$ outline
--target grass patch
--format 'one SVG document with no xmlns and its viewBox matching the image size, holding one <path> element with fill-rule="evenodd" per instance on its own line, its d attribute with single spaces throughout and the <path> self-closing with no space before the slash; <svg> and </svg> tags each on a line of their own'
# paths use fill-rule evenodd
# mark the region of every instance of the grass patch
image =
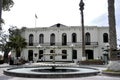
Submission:
<svg viewBox="0 0 120 80">
<path fill-rule="evenodd" d="M 119 73 L 120 75 L 120 71 L 116 71 L 110 70 L 103 70 L 103 72 L 109 72 L 113 73 L 111 72 L 115 73 Z"/>
</svg>

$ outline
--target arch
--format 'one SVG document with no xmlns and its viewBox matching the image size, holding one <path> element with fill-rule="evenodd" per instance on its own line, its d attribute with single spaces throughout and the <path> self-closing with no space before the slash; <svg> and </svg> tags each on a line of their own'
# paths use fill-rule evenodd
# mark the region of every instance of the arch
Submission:
<svg viewBox="0 0 120 80">
<path fill-rule="evenodd" d="M 103 42 L 106 43 L 108 42 L 108 33 L 104 33 L 103 36 Z"/>
<path fill-rule="evenodd" d="M 30 34 L 29 37 L 29 46 L 33 46 L 34 37 L 33 34 Z"/>
<path fill-rule="evenodd" d="M 67 45 L 67 35 L 68 34 L 64 33 L 62 35 L 62 45 Z"/>
<path fill-rule="evenodd" d="M 72 42 L 75 43 L 77 42 L 77 34 L 76 33 L 72 33 Z"/>
<path fill-rule="evenodd" d="M 90 45 L 91 40 L 90 33 L 88 31 L 85 35 L 85 41 L 86 45 Z"/>
<path fill-rule="evenodd" d="M 44 34 L 40 34 L 39 37 L 39 44 L 43 44 L 44 42 Z"/>
<path fill-rule="evenodd" d="M 55 34 L 53 32 L 50 36 L 50 45 L 55 45 Z"/>
</svg>

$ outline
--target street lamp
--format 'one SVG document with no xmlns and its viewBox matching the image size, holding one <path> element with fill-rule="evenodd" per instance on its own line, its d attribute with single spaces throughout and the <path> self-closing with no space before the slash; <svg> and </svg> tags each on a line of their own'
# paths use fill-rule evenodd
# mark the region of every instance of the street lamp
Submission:
<svg viewBox="0 0 120 80">
<path fill-rule="evenodd" d="M 81 12 L 81 18 L 82 30 L 82 57 L 85 58 L 85 44 L 84 31 L 84 13 L 83 12 L 84 8 L 84 4 L 83 0 L 81 0 L 79 6 L 80 8 L 79 9 Z"/>
<path fill-rule="evenodd" d="M 73 50 L 74 44 L 71 44 L 70 46 L 72 49 L 71 54 L 72 52 L 71 56 L 72 54 L 72 63 L 73 61 Z"/>
</svg>

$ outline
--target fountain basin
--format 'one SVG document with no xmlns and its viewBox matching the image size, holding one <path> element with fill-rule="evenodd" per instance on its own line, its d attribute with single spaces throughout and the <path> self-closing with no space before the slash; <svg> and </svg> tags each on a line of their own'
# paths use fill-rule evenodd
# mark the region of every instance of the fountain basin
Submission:
<svg viewBox="0 0 120 80">
<path fill-rule="evenodd" d="M 21 66 L 23 67 L 17 67 L 11 68 L 4 70 L 4 74 L 10 76 L 24 77 L 35 78 L 67 78 L 78 77 L 82 77 L 95 75 L 99 73 L 99 70 L 93 68 L 81 67 L 57 67 L 56 66 L 55 71 L 50 71 L 52 70 L 51 67 L 42 67 L 44 66 L 40 67 L 41 66 L 37 67 L 39 66 L 35 67 L 36 66 L 32 67 L 27 67 L 29 66 L 25 67 Z"/>
</svg>

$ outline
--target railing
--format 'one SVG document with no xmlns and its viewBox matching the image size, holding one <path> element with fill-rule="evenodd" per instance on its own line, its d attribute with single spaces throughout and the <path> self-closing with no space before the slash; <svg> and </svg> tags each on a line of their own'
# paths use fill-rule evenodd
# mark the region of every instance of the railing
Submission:
<svg viewBox="0 0 120 80">
<path fill-rule="evenodd" d="M 81 47 L 82 46 L 82 42 L 71 43 L 73 42 L 62 43 L 58 42 L 54 43 L 45 42 L 47 43 L 30 43 L 32 44 L 27 43 L 27 46 L 36 46 L 37 48 L 38 45 L 43 46 L 66 46 L 73 47 L 78 47 L 76 46 Z M 98 46 L 98 42 L 88 42 L 90 43 L 85 43 L 87 47 L 88 46 Z M 71 45 L 72 45 L 73 46 L 71 46 Z"/>
</svg>

